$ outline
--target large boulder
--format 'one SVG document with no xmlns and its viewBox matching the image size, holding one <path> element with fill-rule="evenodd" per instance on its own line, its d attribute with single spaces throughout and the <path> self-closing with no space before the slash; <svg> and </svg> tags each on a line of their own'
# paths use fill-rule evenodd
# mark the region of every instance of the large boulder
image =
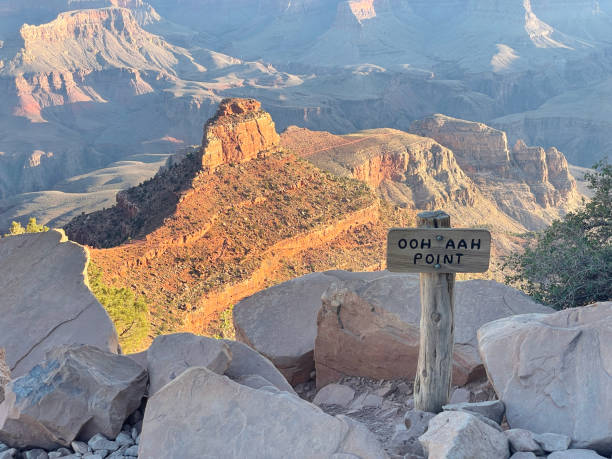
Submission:
<svg viewBox="0 0 612 459">
<path fill-rule="evenodd" d="M 6 359 L 14 377 L 22 376 L 44 359 L 46 352 L 60 345 L 89 344 L 114 353 L 119 352 L 118 338 L 113 324 L 103 307 L 96 299 L 86 285 L 86 269 L 88 261 L 88 253 L 84 247 L 68 241 L 62 231 L 53 230 L 43 233 L 18 235 L 0 239 L 0 317 L 0 347 L 6 348 Z"/>
<path fill-rule="evenodd" d="M 189 333 L 178 333 L 174 334 L 157 336 L 147 351 L 147 363 L 149 375 L 149 395 L 153 395 L 166 384 L 177 377 L 189 368 L 194 367 L 205 367 L 214 372 L 222 374 L 228 369 L 232 356 L 228 345 L 220 340 L 196 335 Z"/>
<path fill-rule="evenodd" d="M 289 384 L 285 378 L 273 364 L 265 357 L 245 344 L 237 341 L 227 340 L 222 340 L 229 348 L 232 357 L 229 366 L 224 374 L 235 381 L 251 376 L 260 376 L 279 390 L 286 391 L 295 394 L 293 387 Z"/>
<path fill-rule="evenodd" d="M 130 358 L 106 352 L 92 346 L 59 347 L 49 352 L 45 361 L 35 367 L 26 375 L 12 381 L 7 387 L 5 400 L 0 406 L 0 441 L 17 448 L 34 447 L 52 449 L 61 446 L 69 446 L 76 438 L 86 441 L 95 434 L 100 433 L 109 438 L 115 438 L 120 431 L 126 418 L 139 407 L 146 388 L 147 372 Z"/>
<path fill-rule="evenodd" d="M 159 390 L 148 402 L 140 439 L 139 456 L 151 459 L 161 459 L 207 457 L 270 459 L 291 457 L 312 458 L 331 458 L 336 453 L 351 454 L 358 458 L 386 458 L 386 454 L 374 436 L 362 425 L 344 417 L 332 417 L 313 405 L 291 394 L 268 387 L 259 390 L 238 384 L 205 368 L 193 367 Z"/>
<path fill-rule="evenodd" d="M 529 314 L 506 318 L 486 324 L 478 332 L 479 349 L 490 380 L 499 397 L 505 403 L 507 421 L 512 428 L 520 428 L 539 433 L 554 432 L 572 437 L 572 447 L 596 450 L 607 457 L 612 453 L 612 337 L 612 301 L 579 308 L 568 309 L 552 314 Z"/>
<path fill-rule="evenodd" d="M 0 403 L 2 403 L 4 399 L 5 387 L 11 380 L 11 374 L 10 370 L 7 365 L 5 359 L 6 357 L 4 348 L 0 348 Z"/>
<path fill-rule="evenodd" d="M 313 355 L 315 339 L 317 334 L 316 318 L 321 305 L 321 295 L 332 283 L 345 279 L 371 279 L 390 274 L 386 272 L 364 273 L 354 273 L 342 271 L 329 271 L 322 273 L 314 273 L 299 277 L 259 292 L 240 301 L 233 309 L 233 320 L 236 331 L 236 339 L 248 345 L 269 359 L 281 372 L 292 386 L 308 380 L 315 367 Z"/>
<path fill-rule="evenodd" d="M 316 378 L 318 388 L 347 375 L 362 376 L 379 379 L 415 378 L 419 352 L 420 302 L 419 279 L 417 275 L 388 275 L 368 280 L 349 280 L 332 284 L 323 295 L 322 306 L 318 315 L 318 329 L 315 345 Z M 478 351 L 476 335 L 479 326 L 496 319 L 527 312 L 553 312 L 550 308 L 540 305 L 516 290 L 494 281 L 474 280 L 455 283 L 455 339 L 453 369 L 453 382 L 459 386 L 486 376 Z"/>
<path fill-rule="evenodd" d="M 445 411 L 430 420 L 428 430 L 419 438 L 428 459 L 506 459 L 510 456 L 508 442 L 504 434 L 483 422 L 473 415 L 463 411 Z"/>
</svg>

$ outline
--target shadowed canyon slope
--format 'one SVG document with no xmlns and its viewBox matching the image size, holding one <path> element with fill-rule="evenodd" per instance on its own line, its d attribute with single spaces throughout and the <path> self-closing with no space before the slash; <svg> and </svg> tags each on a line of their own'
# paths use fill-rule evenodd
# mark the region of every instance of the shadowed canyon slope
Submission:
<svg viewBox="0 0 612 459">
<path fill-rule="evenodd" d="M 307 272 L 338 268 L 366 270 L 380 268 L 386 228 L 393 224 L 408 224 L 413 212 L 382 206 L 375 194 L 360 182 L 325 173 L 311 164 L 283 150 L 271 119 L 255 100 L 229 99 L 221 104 L 217 113 L 205 126 L 203 145 L 141 185 L 118 194 L 117 203 L 113 208 L 78 217 L 65 228 L 71 239 L 100 248 L 91 250 L 92 261 L 104 269 L 108 281 L 134 286 L 152 301 L 152 321 L 155 333 L 171 330 L 188 330 L 204 333 L 219 312 L 244 297 L 272 284 Z"/>
<path fill-rule="evenodd" d="M 606 106 L 610 104 L 609 77 L 612 66 L 612 0 L 543 0 L 447 1 L 440 3 L 398 0 L 256 0 L 252 1 L 102 0 L 57 0 L 46 2 L 8 0 L 0 6 L 0 93 L 5 102 L 0 112 L 0 228 L 12 218 L 35 214 L 41 219 L 64 221 L 81 210 L 94 210 L 109 204 L 109 196 L 98 195 L 85 205 L 74 204 L 86 190 L 62 191 L 63 181 L 104 168 L 137 154 L 167 154 L 200 142 L 195 134 L 224 96 L 257 97 L 282 130 L 291 125 L 343 134 L 371 128 L 393 128 L 407 131 L 413 121 L 435 113 L 487 123 L 507 131 L 511 146 L 520 138 L 530 145 L 554 146 L 568 155 L 571 163 L 587 166 L 610 153 L 610 129 Z M 52 215 L 42 210 L 43 201 L 59 209 Z"/>
</svg>

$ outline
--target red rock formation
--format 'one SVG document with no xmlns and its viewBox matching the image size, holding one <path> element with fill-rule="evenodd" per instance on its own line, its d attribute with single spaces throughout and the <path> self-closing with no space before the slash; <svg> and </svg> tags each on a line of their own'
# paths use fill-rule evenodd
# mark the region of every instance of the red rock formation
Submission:
<svg viewBox="0 0 612 459">
<path fill-rule="evenodd" d="M 215 117 L 206 123 L 203 147 L 186 153 L 181 161 L 163 169 L 153 178 L 136 187 L 120 192 L 113 208 L 77 217 L 65 229 L 71 239 L 97 247 L 91 250 L 92 260 L 106 272 L 105 281 L 133 286 L 151 302 L 152 329 L 156 331 L 186 331 L 205 333 L 220 311 L 270 284 L 308 272 L 338 268 L 364 270 L 379 268 L 388 224 L 405 225 L 409 211 L 384 209 L 370 189 L 361 183 L 332 176 L 280 149 L 279 138 L 269 114 L 262 110 L 258 101 L 246 99 L 227 99 L 222 102 Z M 392 220 L 401 214 L 402 221 Z"/>
<path fill-rule="evenodd" d="M 215 117 L 209 120 L 204 128 L 202 163 L 202 168 L 211 171 L 223 164 L 240 163 L 263 156 L 269 151 L 278 148 L 280 140 L 270 115 L 261 109 L 261 104 L 253 99 L 240 99 L 235 98 L 223 100 Z"/>
</svg>

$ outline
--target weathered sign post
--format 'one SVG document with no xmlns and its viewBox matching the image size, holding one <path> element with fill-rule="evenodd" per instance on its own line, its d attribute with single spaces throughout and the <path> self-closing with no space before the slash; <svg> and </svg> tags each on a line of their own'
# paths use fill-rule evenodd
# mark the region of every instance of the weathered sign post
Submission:
<svg viewBox="0 0 612 459">
<path fill-rule="evenodd" d="M 477 229 L 450 229 L 450 215 L 440 211 L 418 213 L 417 228 L 403 228 L 391 229 L 388 234 L 387 253 L 387 270 L 394 272 L 419 272 L 421 305 L 419 361 L 415 381 L 415 409 L 431 412 L 440 412 L 448 400 L 451 385 L 454 335 L 454 294 L 455 272 L 484 272 L 488 270 L 490 255 L 491 236 L 487 230 Z"/>
</svg>

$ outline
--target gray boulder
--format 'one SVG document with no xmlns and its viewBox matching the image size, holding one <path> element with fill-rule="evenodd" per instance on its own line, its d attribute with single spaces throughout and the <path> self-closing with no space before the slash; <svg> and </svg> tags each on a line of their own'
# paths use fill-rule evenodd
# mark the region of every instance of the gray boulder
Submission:
<svg viewBox="0 0 612 459">
<path fill-rule="evenodd" d="M 417 368 L 419 348 L 420 307 L 419 278 L 415 275 L 387 275 L 373 279 L 336 282 L 325 291 L 317 320 L 318 327 L 314 355 L 316 366 L 317 388 L 336 381 L 345 376 L 362 376 L 377 379 L 413 379 Z M 490 321 L 520 313 L 533 312 L 553 312 L 550 308 L 538 304 L 517 290 L 493 281 L 473 280 L 455 283 L 455 340 L 453 360 L 453 384 L 462 385 L 485 377 L 485 372 L 478 351 L 476 334 L 479 327 Z"/>
<path fill-rule="evenodd" d="M 342 271 L 329 271 L 322 273 L 312 273 L 283 283 L 264 290 L 244 299 L 234 306 L 233 320 L 236 331 L 236 339 L 248 345 L 269 359 L 281 372 L 290 384 L 294 386 L 309 379 L 314 367 L 314 344 L 317 333 L 316 317 L 321 305 L 321 294 L 335 281 L 352 279 L 371 279 L 390 274 L 386 272 L 364 273 L 354 273 Z"/>
<path fill-rule="evenodd" d="M 428 430 L 419 438 L 428 459 L 458 459 L 462 458 L 479 459 L 507 459 L 509 455 L 508 442 L 504 434 L 498 431 L 467 412 L 455 411 L 447 411 L 439 414 L 430 421 Z"/>
<path fill-rule="evenodd" d="M 93 346 L 72 346 L 58 348 L 48 353 L 47 358 L 42 364 L 36 366 L 26 375 L 14 380 L 7 386 L 6 399 L 0 406 L 0 441 L 17 448 L 35 447 L 47 449 L 70 445 L 74 439 L 87 440 L 98 432 L 114 439 L 120 431 L 126 418 L 138 408 L 145 391 L 147 380 L 146 371 L 129 358 L 103 351 Z"/>
<path fill-rule="evenodd" d="M 573 448 L 593 449 L 604 455 L 612 454 L 612 371 L 612 301 L 579 308 L 569 309 L 552 314 L 528 314 L 501 319 L 484 325 L 478 332 L 479 349 L 490 380 L 500 398 L 506 406 L 506 417 L 511 428 L 521 428 L 537 433 L 551 432 L 571 437 Z"/>
<path fill-rule="evenodd" d="M 505 408 L 502 402 L 498 400 L 492 400 L 494 401 L 489 401 L 469 403 L 468 402 L 444 405 L 443 408 L 444 411 L 465 411 L 473 414 L 476 413 L 485 417 L 493 421 L 498 424 L 502 423 Z"/>
<path fill-rule="evenodd" d="M 209 338 L 188 333 L 178 333 L 174 334 L 157 336 L 147 351 L 147 362 L 150 382 L 149 387 L 149 395 L 153 395 L 165 385 L 177 377 L 190 367 L 205 367 L 219 374 L 223 374 L 228 369 L 232 356 L 228 345 L 220 340 Z"/>
<path fill-rule="evenodd" d="M 535 454 L 543 454 L 543 451 L 539 443 L 537 443 L 533 437 L 533 433 L 524 429 L 509 429 L 503 432 L 508 440 L 512 452 L 531 452 Z"/>
<path fill-rule="evenodd" d="M 224 374 L 234 380 L 236 380 L 251 375 L 259 375 L 266 380 L 279 389 L 295 394 L 295 391 L 271 361 L 250 347 L 241 342 L 229 340 L 222 340 L 229 348 L 232 357 L 229 366 Z"/>
<path fill-rule="evenodd" d="M 171 459 L 175 458 L 208 457 L 268 459 L 292 457 L 311 458 L 329 458 L 338 453 L 352 454 L 360 458 L 386 458 L 386 454 L 374 436 L 366 428 L 355 422 L 341 417 L 332 417 L 313 405 L 284 391 L 257 390 L 234 382 L 205 368 L 194 367 L 188 370 L 157 392 L 148 402 L 140 440 L 139 457 Z"/>
<path fill-rule="evenodd" d="M 6 348 L 6 360 L 14 378 L 22 376 L 44 359 L 47 351 L 61 345 L 88 344 L 113 353 L 119 352 L 118 338 L 113 324 L 103 307 L 96 299 L 86 285 L 86 269 L 88 262 L 88 252 L 84 247 L 68 241 L 62 231 L 52 230 L 44 233 L 19 235 L 0 239 L 0 317 L 0 347 Z"/>
</svg>

